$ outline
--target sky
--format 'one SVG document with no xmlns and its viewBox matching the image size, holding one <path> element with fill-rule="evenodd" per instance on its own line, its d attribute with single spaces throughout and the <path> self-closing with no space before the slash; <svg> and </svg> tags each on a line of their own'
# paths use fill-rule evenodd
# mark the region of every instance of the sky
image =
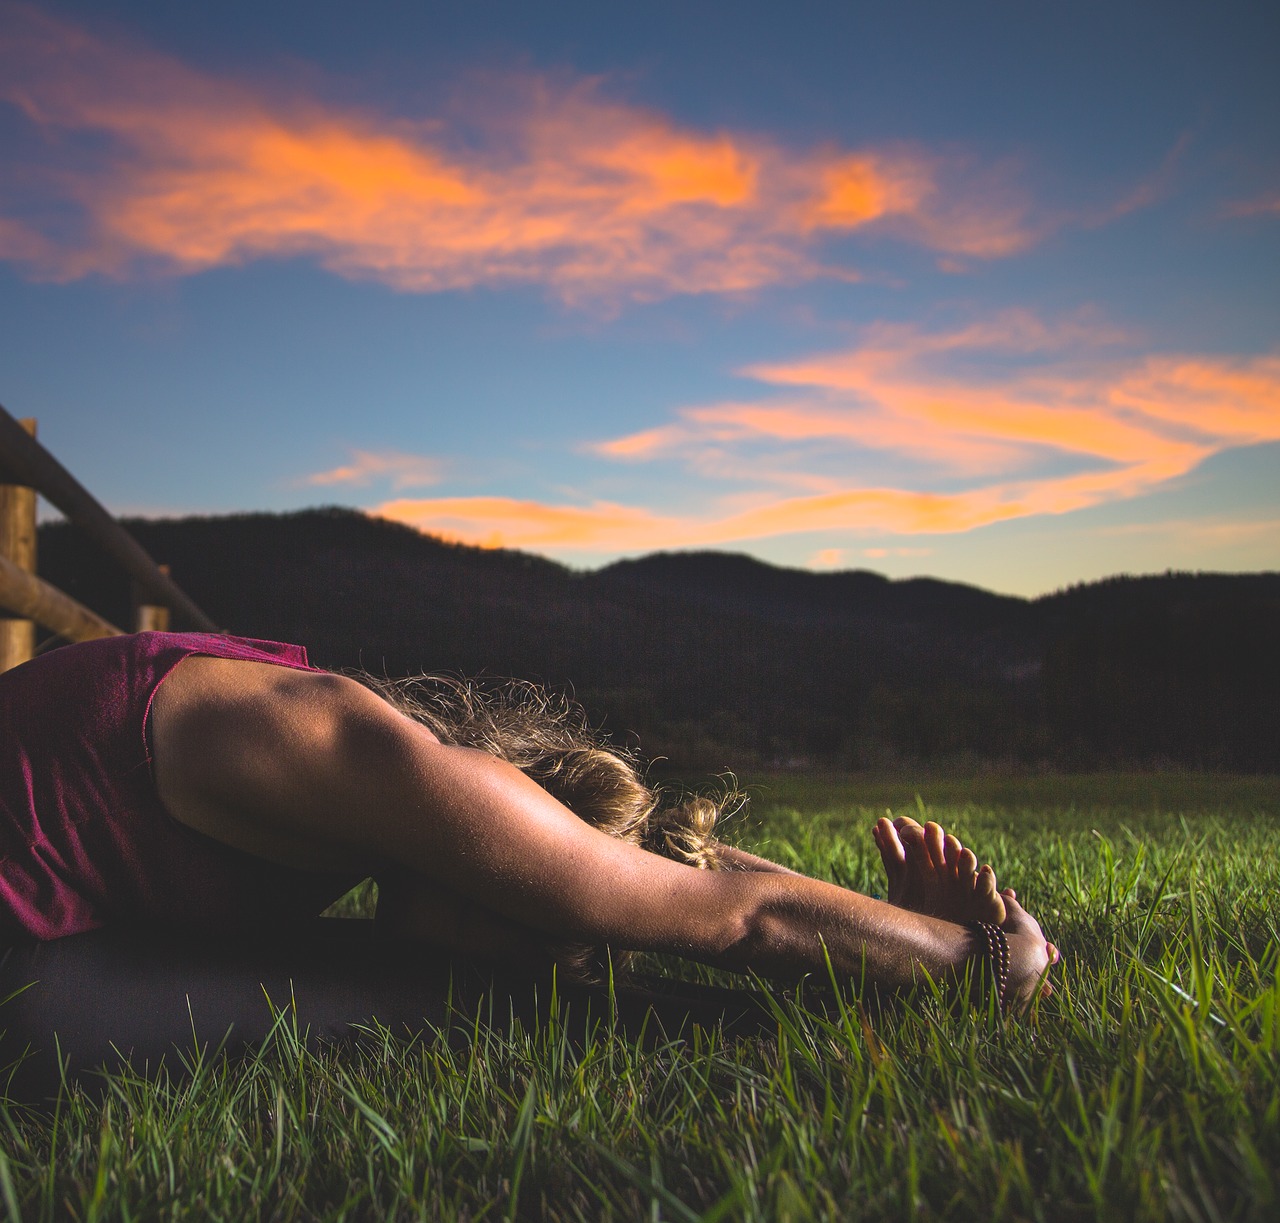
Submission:
<svg viewBox="0 0 1280 1223">
<path fill-rule="evenodd" d="M 1280 10 L 1272 3 L 769 3 L 719 0 L 423 2 L 71 0 L 35 5 L 0 0 L 0 404 L 37 421 L 42 442 L 114 513 L 165 516 L 348 505 L 463 542 L 529 550 L 584 568 L 657 550 L 716 548 L 797 567 L 927 574 L 1029 596 L 1117 573 L 1280 569 Z"/>
</svg>

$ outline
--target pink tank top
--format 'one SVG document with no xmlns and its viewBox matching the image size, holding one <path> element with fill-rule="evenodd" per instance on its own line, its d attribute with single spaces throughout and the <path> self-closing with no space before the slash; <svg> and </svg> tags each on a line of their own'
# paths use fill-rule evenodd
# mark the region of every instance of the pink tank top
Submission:
<svg viewBox="0 0 1280 1223">
<path fill-rule="evenodd" d="M 155 691 L 177 664 L 194 653 L 311 670 L 303 647 L 200 633 L 145 633 L 97 640 L 58 649 L 0 675 L 0 946 L 26 938 L 53 939 L 118 922 L 182 925 L 206 931 L 270 929 L 311 919 L 360 879 L 294 870 L 237 851 L 190 829 L 170 816 L 158 797 L 153 777 L 148 720 Z"/>
</svg>

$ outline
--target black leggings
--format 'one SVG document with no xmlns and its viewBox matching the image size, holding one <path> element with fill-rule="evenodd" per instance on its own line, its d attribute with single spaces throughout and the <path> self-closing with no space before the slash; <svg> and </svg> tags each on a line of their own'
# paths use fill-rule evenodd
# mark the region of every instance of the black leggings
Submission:
<svg viewBox="0 0 1280 1223">
<path fill-rule="evenodd" d="M 130 1061 L 135 1071 L 165 1063 L 171 1074 L 182 1070 L 174 1049 L 191 1049 L 193 1036 L 237 1054 L 262 1042 L 273 1027 L 272 1011 L 296 1007 L 297 1026 L 310 1047 L 353 1041 L 373 1018 L 394 1033 L 408 1036 L 428 1027 L 461 1035 L 479 1017 L 486 1026 L 502 1030 L 515 1021 L 531 1026 L 550 1015 L 551 976 L 526 976 L 424 951 L 420 946 L 374 939 L 371 921 L 318 919 L 311 928 L 287 938 L 247 941 L 201 938 L 114 927 L 49 942 L 24 944 L 0 951 L 0 1095 L 31 1104 L 56 1096 L 63 1069 L 71 1080 Z M 774 1031 L 773 1012 L 759 993 L 646 977 L 608 990 L 557 984 L 558 1017 L 575 1041 L 582 1041 L 600 1024 L 615 1026 L 629 1037 L 677 1038 L 695 1026 L 720 1028 L 727 1036 L 749 1036 Z"/>
</svg>

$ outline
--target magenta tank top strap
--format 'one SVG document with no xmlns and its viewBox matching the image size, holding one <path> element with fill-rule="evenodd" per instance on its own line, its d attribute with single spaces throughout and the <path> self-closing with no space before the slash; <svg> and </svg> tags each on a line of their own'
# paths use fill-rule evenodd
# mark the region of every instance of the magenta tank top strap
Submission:
<svg viewBox="0 0 1280 1223">
<path fill-rule="evenodd" d="M 195 654 L 241 661 L 262 662 L 300 670 L 319 671 L 310 665 L 305 647 L 268 640 L 195 632 L 183 633 L 149 632 L 133 635 L 133 654 L 151 674 L 143 683 L 149 689 L 142 720 L 143 747 L 148 765 L 152 763 L 151 714 L 156 691 L 180 661 Z"/>
<path fill-rule="evenodd" d="M 261 661 L 300 669 L 320 670 L 310 666 L 305 647 L 275 641 L 208 633 L 168 633 L 154 632 L 135 635 L 145 654 L 161 655 L 175 650 L 183 656 L 198 654 L 248 661 Z"/>
</svg>

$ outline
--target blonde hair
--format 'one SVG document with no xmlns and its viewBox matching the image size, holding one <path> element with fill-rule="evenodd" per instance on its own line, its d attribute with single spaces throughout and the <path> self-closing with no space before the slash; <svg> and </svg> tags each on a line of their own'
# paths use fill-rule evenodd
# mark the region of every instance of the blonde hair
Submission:
<svg viewBox="0 0 1280 1223">
<path fill-rule="evenodd" d="M 355 676 L 404 714 L 421 723 L 444 743 L 478 749 L 514 765 L 585 822 L 611 836 L 702 870 L 721 868 L 715 828 L 723 813 L 741 806 L 742 798 L 728 786 L 716 799 L 649 785 L 637 754 L 612 743 L 606 734 L 590 725 L 584 709 L 574 701 L 522 680 L 493 682 L 439 675 L 390 680 L 362 673 Z M 578 944 L 550 943 L 549 948 L 562 970 L 575 980 L 598 980 L 625 967 L 631 955 Z"/>
</svg>

